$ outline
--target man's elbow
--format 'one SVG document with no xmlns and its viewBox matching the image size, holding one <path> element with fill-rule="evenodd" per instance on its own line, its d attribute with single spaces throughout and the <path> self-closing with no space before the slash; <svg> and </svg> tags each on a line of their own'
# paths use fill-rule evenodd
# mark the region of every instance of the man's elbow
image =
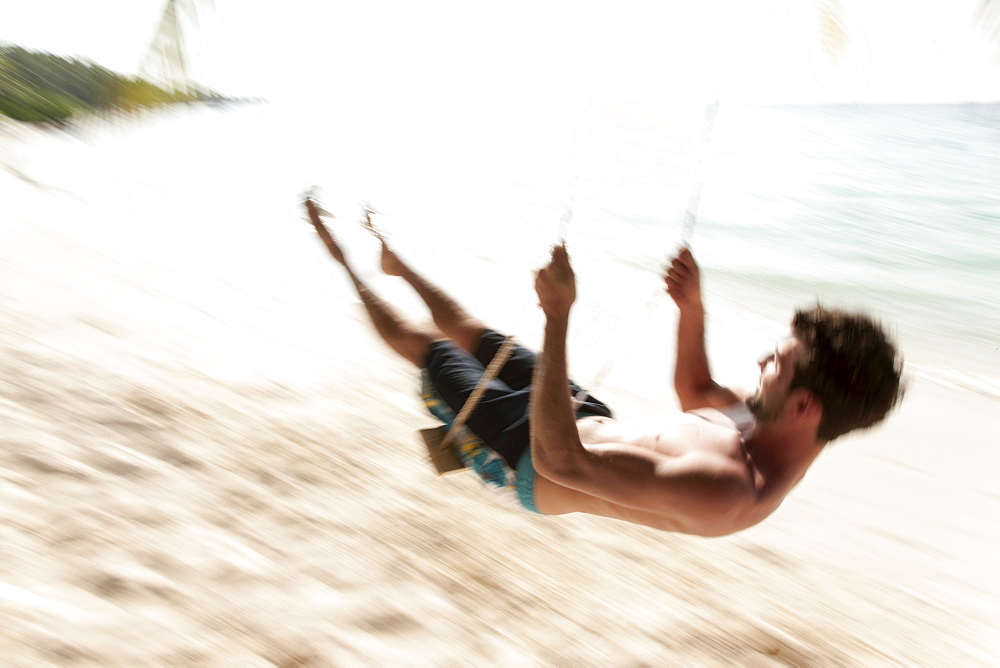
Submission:
<svg viewBox="0 0 1000 668">
<path fill-rule="evenodd" d="M 732 494 L 719 510 L 717 514 L 717 523 L 720 529 L 726 534 L 734 533 L 758 524 L 772 512 L 773 508 L 762 503 L 757 493 L 751 489 L 745 489 L 734 490 Z"/>
<path fill-rule="evenodd" d="M 681 410 L 685 412 L 699 408 L 704 406 L 700 402 L 701 395 L 692 388 L 688 386 L 675 385 L 675 390 Z"/>
<path fill-rule="evenodd" d="M 580 461 L 576 458 L 560 454 L 547 453 L 541 448 L 532 447 L 532 465 L 538 475 L 564 486 L 573 486 L 574 482 L 580 480 L 583 474 L 583 469 Z"/>
<path fill-rule="evenodd" d="M 706 385 L 690 383 L 675 383 L 675 391 L 682 411 L 687 411 L 710 406 L 709 396 L 711 387 L 715 384 Z"/>
<path fill-rule="evenodd" d="M 721 479 L 715 481 L 705 489 L 698 499 L 698 503 L 691 506 L 690 510 L 691 516 L 699 521 L 700 525 L 712 531 L 713 535 L 727 535 L 751 526 L 761 520 L 760 509 L 756 494 L 752 487 L 741 480 L 731 480 Z"/>
<path fill-rule="evenodd" d="M 682 412 L 703 408 L 722 408 L 741 401 L 740 396 L 728 388 L 724 387 L 713 381 L 706 384 L 675 384 L 675 389 Z"/>
</svg>

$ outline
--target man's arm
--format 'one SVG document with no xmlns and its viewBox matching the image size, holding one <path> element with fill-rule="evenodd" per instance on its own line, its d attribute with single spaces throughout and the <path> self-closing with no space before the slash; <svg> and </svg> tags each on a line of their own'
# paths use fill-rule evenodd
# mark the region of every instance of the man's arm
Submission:
<svg viewBox="0 0 1000 668">
<path fill-rule="evenodd" d="M 738 402 L 742 399 L 731 390 L 716 383 L 711 376 L 705 345 L 705 315 L 700 286 L 700 271 L 689 249 L 682 248 L 669 267 L 665 279 L 667 291 L 679 309 L 677 351 L 674 377 L 675 389 L 683 411 L 706 407 L 721 408 Z"/>
<path fill-rule="evenodd" d="M 542 352 L 535 368 L 530 406 L 531 422 L 531 439 L 533 462 L 539 472 L 571 471 L 582 464 L 587 455 L 578 434 L 572 403 L 569 393 L 566 348 L 569 314 L 576 297 L 575 277 L 564 244 L 553 248 L 550 263 L 536 274 L 535 288 L 546 319 Z"/>
<path fill-rule="evenodd" d="M 696 456 L 668 457 L 654 451 L 625 444 L 584 447 L 580 439 L 568 390 L 566 351 L 569 312 L 575 297 L 575 281 L 565 248 L 560 246 L 553 250 L 552 262 L 536 276 L 536 290 L 546 318 L 545 335 L 542 353 L 536 367 L 531 398 L 531 441 L 533 464 L 539 474 L 559 484 L 606 500 L 618 505 L 661 515 L 666 519 L 735 527 L 751 510 L 756 498 L 753 485 L 744 472 L 724 458 L 714 459 Z"/>
</svg>

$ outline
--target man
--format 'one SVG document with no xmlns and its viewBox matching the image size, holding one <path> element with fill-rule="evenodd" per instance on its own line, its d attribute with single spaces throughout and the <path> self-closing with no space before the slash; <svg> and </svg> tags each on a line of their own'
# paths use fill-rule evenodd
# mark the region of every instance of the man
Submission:
<svg viewBox="0 0 1000 668">
<path fill-rule="evenodd" d="M 583 512 L 667 530 L 705 536 L 722 536 L 753 526 L 773 512 L 830 440 L 853 429 L 868 427 L 882 420 L 900 398 L 901 359 L 880 328 L 866 317 L 818 308 L 794 315 L 792 334 L 761 361 L 760 384 L 754 396 L 743 396 L 712 381 L 706 354 L 699 268 L 686 248 L 674 258 L 665 277 L 666 289 L 680 311 L 674 383 L 684 414 L 642 423 L 614 421 L 609 408 L 568 380 L 565 344 L 570 311 L 575 299 L 575 279 L 565 246 L 556 246 L 548 265 L 536 273 L 535 289 L 546 320 L 542 355 L 517 347 L 467 421 L 473 438 L 511 474 L 518 498 L 527 509 L 549 515 Z M 373 227 L 382 242 L 381 269 L 410 283 L 430 309 L 436 328 L 423 328 L 406 321 L 362 282 L 321 220 L 316 204 L 305 200 L 311 222 L 335 259 L 346 269 L 378 333 L 396 352 L 426 373 L 435 394 L 446 404 L 444 419 L 458 412 L 478 383 L 484 369 L 504 340 L 408 266 Z"/>
</svg>

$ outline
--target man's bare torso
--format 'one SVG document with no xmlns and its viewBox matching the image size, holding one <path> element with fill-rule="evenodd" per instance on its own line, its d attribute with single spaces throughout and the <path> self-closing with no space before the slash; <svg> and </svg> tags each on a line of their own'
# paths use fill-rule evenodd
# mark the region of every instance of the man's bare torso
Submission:
<svg viewBox="0 0 1000 668">
<path fill-rule="evenodd" d="M 744 514 L 741 507 L 734 507 L 731 514 L 709 518 L 691 508 L 665 507 L 655 512 L 627 507 L 556 483 L 540 475 L 536 479 L 535 498 L 539 511 L 545 514 L 586 513 L 642 524 L 658 529 L 702 535 L 719 535 L 732 532 L 734 525 L 749 526 L 758 522 L 775 509 L 792 485 L 788 483 L 786 476 L 771 471 L 767 477 L 756 465 L 736 424 L 722 412 L 712 409 L 702 409 L 655 421 L 622 421 L 597 417 L 581 419 L 577 423 L 580 438 L 586 449 L 594 454 L 644 450 L 659 459 L 686 460 L 740 479 L 757 491 L 759 501 L 763 496 L 764 504 L 758 503 L 752 516 Z"/>
</svg>

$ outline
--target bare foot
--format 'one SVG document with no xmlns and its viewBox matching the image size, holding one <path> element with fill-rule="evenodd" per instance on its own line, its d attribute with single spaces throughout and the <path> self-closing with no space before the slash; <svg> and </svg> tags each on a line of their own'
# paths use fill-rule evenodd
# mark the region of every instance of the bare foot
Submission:
<svg viewBox="0 0 1000 668">
<path fill-rule="evenodd" d="M 381 268 L 384 273 L 391 276 L 400 276 L 404 273 L 405 266 L 403 262 L 389 245 L 386 235 L 372 222 L 371 215 L 376 212 L 366 205 L 365 212 L 365 218 L 361 224 L 374 236 L 381 242 L 380 264 Z"/>
<path fill-rule="evenodd" d="M 341 249 L 322 221 L 319 208 L 312 198 L 306 197 L 304 202 L 310 221 L 321 239 L 324 243 L 335 260 L 341 264 L 347 266 L 346 259 Z"/>
</svg>

